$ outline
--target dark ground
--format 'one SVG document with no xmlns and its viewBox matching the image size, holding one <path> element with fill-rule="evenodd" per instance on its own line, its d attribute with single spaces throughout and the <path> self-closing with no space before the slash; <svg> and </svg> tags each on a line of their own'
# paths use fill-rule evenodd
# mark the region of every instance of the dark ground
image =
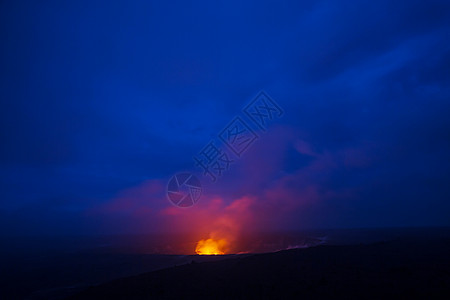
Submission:
<svg viewBox="0 0 450 300">
<path fill-rule="evenodd" d="M 116 280 L 90 288 L 72 297 L 71 299 L 293 299 L 387 299 L 450 299 L 450 238 L 427 238 L 415 239 L 406 238 L 365 245 L 326 245 L 302 249 L 287 250 L 274 253 L 258 254 L 242 257 L 235 257 L 219 261 L 197 262 Z"/>
<path fill-rule="evenodd" d="M 400 299 L 409 295 L 414 297 L 435 298 L 448 294 L 450 228 L 422 228 L 344 229 L 304 232 L 282 232 L 267 234 L 243 236 L 236 245 L 242 247 L 236 252 L 265 253 L 216 256 L 181 255 L 178 253 L 192 253 L 197 240 L 186 240 L 184 235 L 166 236 L 168 235 L 69 237 L 2 237 L 0 251 L 0 299 L 42 299 L 59 300 L 74 295 L 89 298 L 102 297 L 96 294 L 112 293 L 112 298 L 212 298 L 322 298 L 326 297 L 337 298 L 377 298 L 383 293 Z M 281 249 L 289 249 L 295 247 L 308 247 L 312 248 L 275 252 Z M 118 279 L 112 286 L 108 283 Z"/>
</svg>

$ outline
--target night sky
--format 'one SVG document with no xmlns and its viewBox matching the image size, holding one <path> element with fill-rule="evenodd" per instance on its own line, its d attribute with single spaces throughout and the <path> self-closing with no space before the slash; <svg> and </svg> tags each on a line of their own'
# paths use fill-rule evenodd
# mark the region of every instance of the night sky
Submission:
<svg viewBox="0 0 450 300">
<path fill-rule="evenodd" d="M 450 1 L 194 1 L 80 1 L 69 3 L 58 1 L 1 1 L 0 6 L 0 96 L 0 235 L 78 235 L 207 231 L 225 227 L 228 232 L 244 231 L 299 230 L 311 228 L 450 226 Z M 204 175 L 193 159 L 211 140 L 225 149 L 219 138 L 220 133 L 237 115 L 249 125 L 258 138 L 240 157 L 230 156 L 235 160 L 216 182 Z M 177 208 L 166 197 L 167 182 L 178 172 L 193 172 L 201 182 L 204 191 L 198 202 L 190 208 Z M 285 113 L 271 120 L 264 132 L 249 120 L 242 109 L 264 90 Z"/>
</svg>

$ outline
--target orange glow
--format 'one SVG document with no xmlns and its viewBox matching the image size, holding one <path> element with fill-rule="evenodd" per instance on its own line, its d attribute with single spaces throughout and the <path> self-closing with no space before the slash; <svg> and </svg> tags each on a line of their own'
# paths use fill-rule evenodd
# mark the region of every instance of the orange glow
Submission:
<svg viewBox="0 0 450 300">
<path fill-rule="evenodd" d="M 225 254 L 225 253 L 224 249 L 227 244 L 226 240 L 224 239 L 217 240 L 210 238 L 209 239 L 203 240 L 198 241 L 195 252 L 200 255 L 221 255 Z"/>
</svg>

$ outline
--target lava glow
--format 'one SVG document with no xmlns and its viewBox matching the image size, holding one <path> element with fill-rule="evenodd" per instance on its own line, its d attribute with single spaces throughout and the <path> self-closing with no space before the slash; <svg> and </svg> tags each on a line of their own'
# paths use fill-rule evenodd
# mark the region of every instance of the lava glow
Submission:
<svg viewBox="0 0 450 300">
<path fill-rule="evenodd" d="M 211 238 L 204 240 L 202 240 L 198 241 L 195 252 L 200 255 L 221 255 L 225 254 L 225 253 L 224 249 L 227 243 L 228 242 L 224 239 L 217 240 Z"/>
</svg>

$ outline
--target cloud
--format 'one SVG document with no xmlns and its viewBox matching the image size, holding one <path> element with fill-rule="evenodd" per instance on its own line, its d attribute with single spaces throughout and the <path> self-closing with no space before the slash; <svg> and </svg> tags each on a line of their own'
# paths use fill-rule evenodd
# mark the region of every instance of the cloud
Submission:
<svg viewBox="0 0 450 300">
<path fill-rule="evenodd" d="M 0 57 L 1 125 L 0 171 L 2 211 L 16 213 L 8 221 L 33 219 L 39 232 L 39 216 L 54 225 L 66 214 L 73 227 L 86 222 L 79 232 L 139 232 L 164 230 L 171 231 L 206 227 L 241 198 L 252 221 L 240 227 L 263 229 L 282 227 L 391 225 L 448 223 L 447 187 L 449 163 L 449 48 L 450 9 L 448 1 L 340 1 L 311 1 L 270 3 L 180 4 L 178 11 L 165 3 L 139 1 L 134 4 L 105 6 L 96 1 L 86 10 L 83 2 L 55 6 L 52 2 L 21 7 L 12 2 L 2 4 L 1 14 L 4 25 L 0 37 L 5 46 Z M 168 203 L 163 191 L 168 178 L 177 171 L 194 169 L 192 157 L 227 124 L 260 89 L 264 89 L 286 110 L 283 118 L 258 140 L 216 185 L 205 184 L 205 197 L 193 210 L 179 211 Z M 412 205 L 391 205 L 396 198 L 407 197 Z M 40 207 L 53 213 L 34 215 L 32 208 Z M 423 209 L 431 200 L 436 210 Z M 56 226 L 41 226 L 44 233 Z M 48 200 L 58 198 L 62 205 Z"/>
</svg>

